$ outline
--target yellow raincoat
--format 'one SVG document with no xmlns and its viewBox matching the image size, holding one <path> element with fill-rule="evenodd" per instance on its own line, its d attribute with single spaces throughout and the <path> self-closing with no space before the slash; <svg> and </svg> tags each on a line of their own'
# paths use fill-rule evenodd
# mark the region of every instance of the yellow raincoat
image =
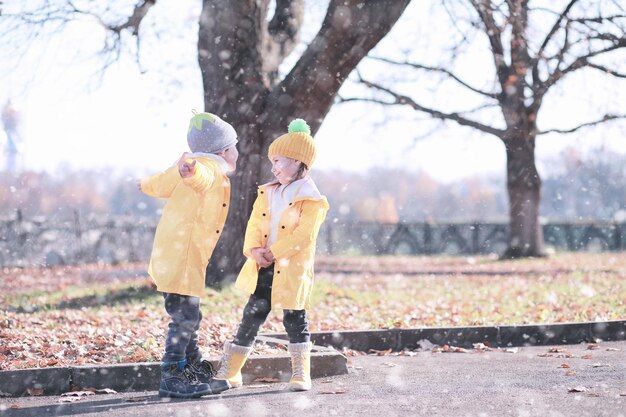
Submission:
<svg viewBox="0 0 626 417">
<path fill-rule="evenodd" d="M 209 157 L 202 156 L 192 158 L 197 160 L 195 175 L 184 179 L 180 175 L 176 165 L 159 174 L 141 180 L 141 190 L 150 196 L 168 198 L 156 231 L 148 273 L 156 283 L 158 291 L 200 297 L 204 295 L 205 287 L 205 271 L 209 260 L 220 236 L 227 216 L 230 197 L 230 181 L 219 161 Z"/>
<path fill-rule="evenodd" d="M 326 198 L 322 196 L 321 198 L 305 197 L 295 198 L 282 214 L 279 225 L 277 240 L 270 248 L 275 257 L 273 282 L 271 299 L 273 308 L 300 310 L 309 308 L 314 276 L 314 257 L 318 232 L 329 208 Z M 266 247 L 270 232 L 269 205 L 267 185 L 260 186 L 246 230 L 243 252 L 247 259 L 236 281 L 236 287 L 249 294 L 254 293 L 257 283 L 259 266 L 251 256 L 250 250 L 257 247 Z"/>
</svg>

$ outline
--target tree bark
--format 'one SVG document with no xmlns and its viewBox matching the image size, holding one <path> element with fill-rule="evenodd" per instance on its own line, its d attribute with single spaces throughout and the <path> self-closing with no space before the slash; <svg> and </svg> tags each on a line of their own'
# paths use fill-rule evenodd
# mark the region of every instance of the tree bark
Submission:
<svg viewBox="0 0 626 417">
<path fill-rule="evenodd" d="M 199 29 L 198 58 L 203 77 L 205 109 L 221 116 L 233 125 L 238 134 L 240 157 L 237 170 L 231 177 L 231 207 L 224 232 L 208 266 L 206 280 L 207 285 L 217 287 L 234 280 L 245 260 L 242 254 L 243 238 L 258 185 L 270 179 L 266 153 L 271 141 L 286 131 L 290 120 L 298 116 L 308 121 L 313 135 L 319 128 L 343 82 L 364 56 L 385 36 L 401 15 L 410 0 L 331 0 L 325 19 L 318 34 L 291 71 L 282 81 L 275 72 L 279 65 L 295 46 L 301 19 L 301 1 L 294 2 L 276 1 L 280 13 L 274 16 L 268 27 L 267 16 L 268 0 L 254 1 L 204 0 Z"/>
<path fill-rule="evenodd" d="M 506 141 L 507 165 L 507 188 L 510 206 L 509 211 L 509 230 L 508 246 L 501 258 L 517 258 L 522 257 L 545 256 L 542 227 L 539 220 L 539 209 L 541 198 L 541 180 L 536 167 L 534 155 L 535 139 L 531 134 L 524 136 L 517 136 Z"/>
</svg>

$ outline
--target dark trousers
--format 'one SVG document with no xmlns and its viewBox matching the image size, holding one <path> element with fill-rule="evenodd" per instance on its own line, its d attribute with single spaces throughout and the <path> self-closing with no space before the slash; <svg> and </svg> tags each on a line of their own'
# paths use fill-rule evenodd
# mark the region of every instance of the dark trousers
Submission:
<svg viewBox="0 0 626 417">
<path fill-rule="evenodd" d="M 198 297 L 188 296 L 170 293 L 163 293 L 166 310 L 171 319 L 168 327 L 168 331 L 166 339 L 165 352 L 162 358 L 162 362 L 177 362 L 187 358 L 190 362 L 201 359 L 202 355 L 198 346 L 198 337 L 197 332 L 199 328 L 202 316 L 199 306 L 200 299 Z"/>
<path fill-rule="evenodd" d="M 273 280 L 273 272 L 274 266 L 273 264 L 268 267 L 260 269 L 256 288 L 254 293 L 250 297 L 243 311 L 243 316 L 233 343 L 240 346 L 252 346 L 261 327 L 265 321 L 271 310 L 271 295 Z M 289 338 L 290 343 L 302 343 L 310 341 L 310 334 L 305 310 L 285 310 L 283 312 L 283 323 Z"/>
</svg>

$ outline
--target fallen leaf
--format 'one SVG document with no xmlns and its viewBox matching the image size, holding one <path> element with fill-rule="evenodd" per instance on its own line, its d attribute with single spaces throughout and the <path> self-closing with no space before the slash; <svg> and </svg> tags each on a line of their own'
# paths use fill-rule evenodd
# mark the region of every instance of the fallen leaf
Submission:
<svg viewBox="0 0 626 417">
<path fill-rule="evenodd" d="M 575 371 L 567 371 L 565 374 L 565 375 L 572 376 L 577 374 L 577 372 Z"/>
<path fill-rule="evenodd" d="M 151 398 L 148 396 L 141 396 L 139 397 L 134 397 L 128 398 L 124 401 L 129 402 L 143 402 L 148 400 Z"/>
<path fill-rule="evenodd" d="M 578 387 L 574 387 L 568 388 L 568 392 L 587 392 L 588 390 L 589 389 L 583 386 L 576 386 Z"/>
<path fill-rule="evenodd" d="M 21 407 L 17 404 L 13 404 L 9 407 L 12 409 L 17 409 Z"/>
<path fill-rule="evenodd" d="M 72 391 L 70 392 L 62 393 L 61 396 L 63 397 L 74 396 L 78 397 L 94 395 L 96 394 L 92 391 Z"/>
<path fill-rule="evenodd" d="M 538 354 L 539 357 L 554 357 L 554 355 L 549 353 L 544 353 L 546 354 Z"/>
<path fill-rule="evenodd" d="M 28 388 L 27 391 L 28 394 L 32 396 L 39 396 L 43 395 L 43 389 Z"/>
<path fill-rule="evenodd" d="M 368 352 L 379 356 L 385 356 L 389 355 L 392 351 L 391 347 L 390 349 L 382 350 L 369 349 Z"/>
<path fill-rule="evenodd" d="M 279 381 L 279 379 L 278 378 L 266 377 L 261 377 L 253 380 L 253 382 L 261 382 L 274 383 Z"/>
<path fill-rule="evenodd" d="M 58 402 L 61 403 L 71 403 L 82 400 L 85 397 L 80 397 L 74 396 L 72 397 L 62 397 L 58 399 Z"/>
<path fill-rule="evenodd" d="M 347 390 L 337 390 L 335 391 L 322 391 L 318 393 L 320 394 L 344 394 L 348 392 Z"/>
<path fill-rule="evenodd" d="M 566 352 L 567 350 L 567 349 L 560 347 L 553 347 L 549 349 L 549 352 L 553 353 Z"/>
<path fill-rule="evenodd" d="M 98 394 L 115 394 L 118 392 L 114 390 L 109 388 L 102 388 L 104 389 L 99 389 L 95 390 L 95 393 Z"/>
<path fill-rule="evenodd" d="M 620 351 L 620 349 L 614 348 L 607 348 L 606 351 Z"/>
<path fill-rule="evenodd" d="M 558 358 L 570 358 L 574 357 L 574 355 L 570 353 L 566 353 L 568 354 L 559 354 L 555 356 Z"/>
<path fill-rule="evenodd" d="M 487 351 L 491 350 L 490 348 L 483 343 L 474 343 L 473 346 L 474 349 L 482 351 Z"/>
<path fill-rule="evenodd" d="M 590 354 L 585 354 L 587 355 L 582 355 L 581 358 L 584 359 L 591 359 L 593 356 Z"/>
<path fill-rule="evenodd" d="M 587 395 L 587 396 L 592 397 L 600 397 L 600 394 L 596 393 L 590 393 L 588 394 Z"/>
<path fill-rule="evenodd" d="M 567 363 L 563 363 L 558 367 L 563 368 L 570 368 L 570 364 L 569 366 Z"/>
<path fill-rule="evenodd" d="M 598 344 L 594 343 L 587 345 L 587 350 L 596 350 L 600 348 L 600 346 Z"/>
</svg>

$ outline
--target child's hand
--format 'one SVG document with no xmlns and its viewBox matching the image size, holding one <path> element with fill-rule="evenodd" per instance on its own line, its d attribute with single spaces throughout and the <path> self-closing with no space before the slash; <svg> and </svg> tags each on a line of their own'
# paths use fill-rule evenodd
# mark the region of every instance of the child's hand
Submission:
<svg viewBox="0 0 626 417">
<path fill-rule="evenodd" d="M 265 256 L 266 252 L 270 251 L 268 249 L 257 247 L 259 248 L 254 248 L 250 251 L 253 258 L 257 263 L 260 267 L 264 268 L 269 266 L 272 262 L 268 261 Z"/>
<path fill-rule="evenodd" d="M 268 262 L 273 263 L 275 260 L 275 258 L 273 254 L 270 249 L 266 249 L 265 254 L 264 252 L 264 257 Z"/>
<path fill-rule="evenodd" d="M 190 162 L 185 161 L 189 155 L 189 154 L 185 152 L 180 159 L 178 163 L 179 172 L 182 178 L 186 178 L 194 175 L 196 170 L 196 161 L 195 159 Z"/>
</svg>

